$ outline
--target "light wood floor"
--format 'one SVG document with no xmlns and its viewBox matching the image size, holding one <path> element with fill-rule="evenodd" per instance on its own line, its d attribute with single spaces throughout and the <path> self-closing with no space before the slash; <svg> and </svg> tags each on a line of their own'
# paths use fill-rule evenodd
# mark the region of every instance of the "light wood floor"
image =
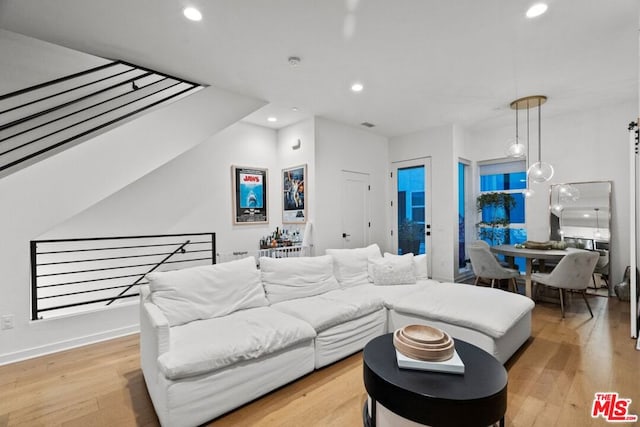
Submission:
<svg viewBox="0 0 640 427">
<path fill-rule="evenodd" d="M 634 350 L 634 341 L 629 338 L 629 307 L 615 298 L 589 297 L 596 317 L 591 320 L 580 297 L 573 299 L 565 320 L 561 320 L 559 307 L 549 303 L 538 303 L 533 314 L 533 337 L 506 365 L 509 372 L 508 408 L 506 422 L 508 426 L 606 426 L 604 419 L 591 420 L 590 411 L 595 392 L 616 391 L 623 397 L 632 399 L 631 409 L 634 414 L 640 413 L 640 353 Z M 26 425 L 31 426 L 97 426 L 158 425 L 157 420 L 147 393 L 139 366 L 138 336 L 127 337 L 10 365 L 0 367 L 0 426 Z M 362 382 L 362 361 L 359 353 L 305 377 L 210 423 L 214 427 L 237 426 L 360 426 L 365 392 Z"/>
</svg>

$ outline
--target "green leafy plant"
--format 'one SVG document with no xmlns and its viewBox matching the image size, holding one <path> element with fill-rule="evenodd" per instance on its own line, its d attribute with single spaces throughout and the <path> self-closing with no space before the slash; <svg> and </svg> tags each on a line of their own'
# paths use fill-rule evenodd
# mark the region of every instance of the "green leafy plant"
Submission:
<svg viewBox="0 0 640 427">
<path fill-rule="evenodd" d="M 407 252 L 411 252 L 417 255 L 424 235 L 425 225 L 412 220 L 404 219 L 406 220 L 401 221 L 398 227 L 398 233 L 399 247 L 407 250 Z"/>
<path fill-rule="evenodd" d="M 515 199 L 510 193 L 492 192 L 490 193 L 484 193 L 477 197 L 476 201 L 476 205 L 478 212 L 482 213 L 485 208 L 492 208 L 493 217 L 488 220 L 483 220 L 477 224 L 479 238 L 483 240 L 489 240 L 493 246 L 505 243 L 505 240 L 508 240 L 508 232 L 510 221 L 508 217 L 509 211 L 517 205 Z"/>
</svg>

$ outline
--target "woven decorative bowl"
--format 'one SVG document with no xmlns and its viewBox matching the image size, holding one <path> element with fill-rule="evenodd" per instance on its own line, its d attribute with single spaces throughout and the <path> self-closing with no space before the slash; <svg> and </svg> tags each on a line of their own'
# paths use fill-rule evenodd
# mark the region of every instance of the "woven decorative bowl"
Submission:
<svg viewBox="0 0 640 427">
<path fill-rule="evenodd" d="M 454 350 L 454 343 L 450 336 L 445 332 L 439 329 L 433 327 L 421 325 L 409 325 L 399 329 L 394 332 L 393 341 L 395 347 L 399 352 L 408 357 L 419 360 L 428 361 L 444 361 L 449 359 L 453 356 Z"/>
<path fill-rule="evenodd" d="M 552 249 L 552 245 L 550 241 L 545 242 L 529 241 L 525 241 L 523 246 L 527 249 L 545 250 L 549 250 Z"/>
</svg>

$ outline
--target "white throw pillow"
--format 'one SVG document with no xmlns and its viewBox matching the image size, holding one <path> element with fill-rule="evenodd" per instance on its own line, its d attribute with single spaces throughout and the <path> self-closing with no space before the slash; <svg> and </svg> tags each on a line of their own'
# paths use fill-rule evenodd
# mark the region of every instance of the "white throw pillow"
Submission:
<svg viewBox="0 0 640 427">
<path fill-rule="evenodd" d="M 260 271 L 264 288 L 268 299 L 271 304 L 279 302 L 322 294 L 329 291 L 339 289 L 339 285 L 334 275 L 333 268 L 333 258 L 329 255 L 314 257 L 269 258 L 260 257 Z"/>
<path fill-rule="evenodd" d="M 151 301 L 157 305 L 169 321 L 170 326 L 175 326 L 197 320 L 224 316 L 238 310 L 268 305 L 260 279 L 260 274 L 256 267 L 256 261 L 254 257 L 248 257 L 243 259 L 219 264 L 189 268 L 171 271 L 150 273 L 146 275 L 151 293 Z"/>
<path fill-rule="evenodd" d="M 373 281 L 374 285 L 391 285 L 412 284 L 416 284 L 416 277 L 414 271 L 413 254 L 408 254 L 412 256 L 385 257 L 387 258 L 370 259 L 369 262 L 373 276 Z"/>
<path fill-rule="evenodd" d="M 368 260 L 382 257 L 380 250 L 376 243 L 364 248 L 348 249 L 327 249 L 326 254 L 333 256 L 334 275 L 342 287 L 350 287 L 370 283 L 368 268 Z"/>
<path fill-rule="evenodd" d="M 417 280 L 425 280 L 429 279 L 428 275 L 427 258 L 427 254 L 415 255 L 411 253 L 402 255 L 398 255 L 385 252 L 384 255 L 385 258 L 389 258 L 407 256 L 411 256 L 413 260 L 414 266 L 414 273 Z"/>
</svg>

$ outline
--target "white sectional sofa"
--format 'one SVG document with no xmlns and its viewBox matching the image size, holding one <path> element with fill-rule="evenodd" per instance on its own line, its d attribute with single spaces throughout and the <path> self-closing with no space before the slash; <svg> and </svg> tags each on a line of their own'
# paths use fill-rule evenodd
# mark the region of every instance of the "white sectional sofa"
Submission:
<svg viewBox="0 0 640 427">
<path fill-rule="evenodd" d="M 328 250 L 325 256 L 275 259 L 261 258 L 259 271 L 253 257 L 226 263 L 148 275 L 149 284 L 141 288 L 141 366 L 148 389 L 161 424 L 167 426 L 186 426 L 199 425 L 312 371 L 334 362 L 362 349 L 370 339 L 408 324 L 430 324 L 445 330 L 453 336 L 480 346 L 503 363 L 530 337 L 532 301 L 525 297 L 495 289 L 428 280 L 424 256 L 381 254 L 376 244 L 366 248 Z"/>
</svg>

